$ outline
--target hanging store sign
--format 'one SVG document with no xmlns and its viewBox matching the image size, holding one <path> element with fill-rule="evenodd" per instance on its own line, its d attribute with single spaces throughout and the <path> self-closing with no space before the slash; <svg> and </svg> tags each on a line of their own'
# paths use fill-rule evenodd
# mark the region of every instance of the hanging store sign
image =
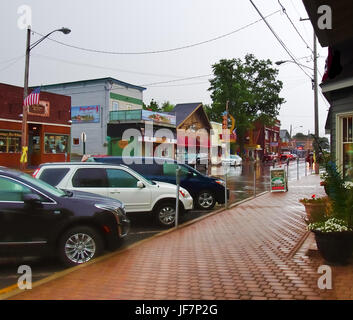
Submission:
<svg viewBox="0 0 353 320">
<path fill-rule="evenodd" d="M 39 104 L 32 105 L 28 106 L 28 115 L 45 117 L 49 117 L 50 111 L 50 103 L 47 101 L 39 101 Z"/>
</svg>

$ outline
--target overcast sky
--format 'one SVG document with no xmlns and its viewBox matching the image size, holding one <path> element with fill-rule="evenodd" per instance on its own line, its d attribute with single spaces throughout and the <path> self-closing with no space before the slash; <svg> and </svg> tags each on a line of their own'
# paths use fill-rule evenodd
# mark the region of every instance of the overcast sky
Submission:
<svg viewBox="0 0 353 320">
<path fill-rule="evenodd" d="M 248 0 L 100 0 L 49 0 L 1 0 L 0 5 L 1 18 L 0 23 L 1 46 L 0 55 L 0 82 L 23 86 L 26 30 L 19 28 L 19 22 L 23 21 L 17 9 L 22 5 L 28 5 L 32 12 L 32 30 L 43 35 L 63 26 L 73 30 L 68 36 L 58 32 L 53 34 L 52 38 L 75 46 L 97 50 L 119 52 L 142 52 L 163 50 L 191 45 L 228 34 L 261 18 Z M 165 53 L 147 54 L 112 55 L 82 51 L 64 46 L 47 39 L 37 46 L 31 53 L 29 85 L 47 84 L 105 77 L 109 76 L 132 84 L 145 86 L 144 101 L 147 105 L 153 97 L 159 104 L 169 100 L 172 104 L 187 102 L 196 102 L 211 103 L 208 77 L 202 77 L 180 81 L 173 81 L 182 78 L 202 76 L 212 73 L 211 65 L 224 58 L 243 58 L 248 52 L 260 59 L 269 59 L 274 61 L 291 59 L 262 20 L 240 31 L 211 42 L 185 49 Z M 281 95 L 287 102 L 282 105 L 280 114 L 281 128 L 289 130 L 292 124 L 294 134 L 298 132 L 314 132 L 314 107 L 313 92 L 310 78 L 294 63 L 287 63 L 279 66 L 279 78 L 284 84 Z M 312 68 L 312 53 L 297 33 L 286 16 L 279 12 L 266 19 L 300 63 Z M 313 48 L 313 31 L 310 21 L 299 22 L 300 17 L 306 18 L 307 14 L 301 0 L 281 0 L 282 5 L 304 39 Z M 253 0 L 265 16 L 281 9 L 278 0 Z M 319 121 L 320 135 L 324 135 L 324 126 L 329 106 L 326 100 L 319 93 Z M 321 48 L 318 43 L 318 51 L 319 81 L 324 71 L 327 48 Z M 32 42 L 39 39 L 38 35 L 32 34 Z M 312 75 L 311 69 L 305 69 L 308 74 Z"/>
</svg>

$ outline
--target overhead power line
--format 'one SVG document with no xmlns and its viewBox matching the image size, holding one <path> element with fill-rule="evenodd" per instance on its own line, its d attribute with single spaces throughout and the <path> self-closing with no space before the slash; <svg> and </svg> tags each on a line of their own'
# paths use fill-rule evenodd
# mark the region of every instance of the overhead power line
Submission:
<svg viewBox="0 0 353 320">
<path fill-rule="evenodd" d="M 297 61 L 297 60 L 294 56 L 289 49 L 281 39 L 276 33 L 263 15 L 257 7 L 252 0 L 249 0 L 250 2 L 258 13 L 262 18 L 262 19 L 273 34 L 281 45 L 285 50 L 291 58 L 296 65 L 311 79 L 312 79 L 312 75 L 311 77 L 304 69 Z"/>
<path fill-rule="evenodd" d="M 195 82 L 183 84 L 170 85 L 160 86 L 159 85 L 153 86 L 147 86 L 150 88 L 161 88 L 178 87 L 187 86 L 202 85 L 209 84 L 209 81 L 204 81 L 202 82 Z"/>
<path fill-rule="evenodd" d="M 278 2 L 281 7 L 283 12 L 286 16 L 289 21 L 295 30 L 296 32 L 305 44 L 306 46 L 311 52 L 313 55 L 313 51 L 310 46 L 307 42 L 303 37 L 291 19 L 287 13 L 285 7 L 281 4 L 280 0 L 278 0 Z"/>
<path fill-rule="evenodd" d="M 222 35 L 203 41 L 188 45 L 168 49 L 160 50 L 145 51 L 135 52 L 122 52 L 108 51 L 89 48 L 79 47 L 81 46 L 72 45 L 53 39 L 49 37 L 47 38 L 50 40 L 61 45 L 79 50 L 96 53 L 108 54 L 117 55 L 137 55 L 154 54 L 171 52 L 190 48 L 198 46 L 218 40 L 224 38 L 241 31 L 257 23 L 262 21 L 262 20 L 282 11 L 278 10 L 273 12 L 265 17 L 260 18 L 262 19 L 257 20 L 237 29 Z M 32 30 L 33 33 L 43 37 L 43 34 L 37 32 Z"/>
<path fill-rule="evenodd" d="M 105 70 L 116 71 L 124 73 L 128 73 L 142 75 L 160 77 L 169 77 L 182 78 L 181 76 L 164 74 L 149 73 L 123 69 L 117 68 L 108 67 L 99 65 L 90 64 L 74 61 L 63 59 L 58 58 L 40 54 L 32 54 L 32 56 L 46 59 L 61 62 L 67 64 L 81 66 L 99 69 Z"/>
<path fill-rule="evenodd" d="M 205 77 L 213 76 L 213 74 L 206 74 L 208 75 L 203 75 L 188 77 L 180 79 L 176 79 L 167 81 L 157 82 L 146 84 L 145 84 L 139 85 L 143 87 L 153 86 L 155 85 L 169 83 L 181 81 L 195 79 Z"/>
<path fill-rule="evenodd" d="M 18 62 L 23 58 L 24 58 L 25 55 L 23 55 L 16 58 L 14 58 L 12 59 L 7 61 L 13 61 L 2 68 L 0 69 L 0 73 L 1 72 L 7 69 Z"/>
</svg>

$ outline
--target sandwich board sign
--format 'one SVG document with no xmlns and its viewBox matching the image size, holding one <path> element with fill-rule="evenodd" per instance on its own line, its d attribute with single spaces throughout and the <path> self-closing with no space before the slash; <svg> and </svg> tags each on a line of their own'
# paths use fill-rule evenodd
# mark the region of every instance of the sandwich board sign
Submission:
<svg viewBox="0 0 353 320">
<path fill-rule="evenodd" d="M 270 182 L 271 192 L 284 192 L 288 191 L 288 183 L 285 169 L 283 168 L 271 168 L 270 175 L 271 182 L 270 180 Z"/>
</svg>

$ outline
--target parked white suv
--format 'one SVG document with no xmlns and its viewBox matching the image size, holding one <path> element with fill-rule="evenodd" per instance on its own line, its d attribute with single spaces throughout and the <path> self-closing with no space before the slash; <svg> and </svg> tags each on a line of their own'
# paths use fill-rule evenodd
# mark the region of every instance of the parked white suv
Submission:
<svg viewBox="0 0 353 320">
<path fill-rule="evenodd" d="M 64 163 L 49 163 L 43 164 L 34 172 L 33 176 L 61 189 L 66 190 L 77 190 L 106 196 L 120 200 L 125 206 L 126 213 L 141 212 L 148 212 L 152 213 L 160 225 L 169 227 L 175 223 L 176 185 L 167 183 L 150 181 L 131 169 L 123 165 L 114 165 L 95 163 L 83 163 L 68 162 Z M 180 187 L 180 213 L 193 209 L 193 199 L 186 189 Z"/>
</svg>

